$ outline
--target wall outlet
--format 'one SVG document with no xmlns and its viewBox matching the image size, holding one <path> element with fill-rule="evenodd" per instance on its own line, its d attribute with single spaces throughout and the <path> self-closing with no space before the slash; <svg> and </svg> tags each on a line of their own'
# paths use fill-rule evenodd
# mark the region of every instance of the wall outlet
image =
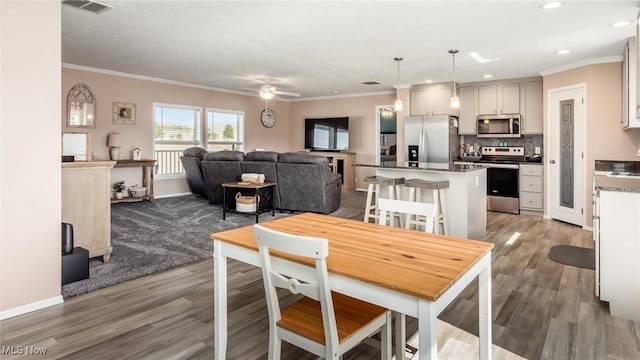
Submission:
<svg viewBox="0 0 640 360">
<path fill-rule="evenodd" d="M 535 155 L 540 155 L 541 153 L 541 147 L 535 147 L 534 152 Z"/>
</svg>

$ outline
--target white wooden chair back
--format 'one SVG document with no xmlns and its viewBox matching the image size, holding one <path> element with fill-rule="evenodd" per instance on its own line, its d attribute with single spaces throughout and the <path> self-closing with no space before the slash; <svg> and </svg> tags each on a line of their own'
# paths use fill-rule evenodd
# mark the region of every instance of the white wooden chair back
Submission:
<svg viewBox="0 0 640 360">
<path fill-rule="evenodd" d="M 409 225 L 408 221 L 411 215 L 426 217 L 425 232 L 429 233 L 433 233 L 434 227 L 434 219 L 436 216 L 436 212 L 437 208 L 434 204 L 401 200 L 381 199 L 379 201 L 378 206 L 380 214 L 378 223 L 381 225 L 386 225 L 386 216 L 388 212 L 392 212 L 404 214 L 406 217 L 405 222 L 407 229 Z"/>
<path fill-rule="evenodd" d="M 280 306 L 277 294 L 276 288 L 284 288 L 295 294 L 299 293 L 320 302 L 321 305 L 326 347 L 330 347 L 339 345 L 338 334 L 326 263 L 326 258 L 328 254 L 328 239 L 295 235 L 272 230 L 256 224 L 254 230 L 259 249 L 269 316 L 270 329 L 275 329 L 277 322 L 281 319 Z M 315 259 L 315 279 L 300 279 L 300 275 L 292 272 L 287 273 L 273 269 L 272 262 L 271 250 L 303 257 Z"/>
</svg>

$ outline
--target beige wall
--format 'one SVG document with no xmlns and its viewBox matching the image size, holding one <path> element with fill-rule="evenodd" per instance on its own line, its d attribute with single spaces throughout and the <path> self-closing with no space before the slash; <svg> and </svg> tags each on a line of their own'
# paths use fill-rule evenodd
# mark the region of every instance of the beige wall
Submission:
<svg viewBox="0 0 640 360">
<path fill-rule="evenodd" d="M 257 96 L 240 95 L 206 89 L 122 76 L 67 68 L 62 68 L 62 93 L 61 100 L 62 127 L 64 132 L 76 130 L 66 127 L 66 97 L 70 89 L 77 83 L 85 83 L 92 89 L 97 101 L 96 129 L 77 130 L 92 133 L 92 150 L 98 159 L 109 159 L 109 149 L 106 145 L 108 133 L 120 132 L 125 146 L 121 147 L 121 159 L 130 159 L 132 150 L 137 147 L 141 149 L 143 158 L 153 158 L 153 103 L 162 103 L 193 106 L 204 108 L 211 108 L 241 111 L 245 111 L 245 151 L 252 151 L 257 148 L 281 152 L 289 151 L 289 103 L 275 99 L 268 102 L 268 106 L 276 112 L 277 120 L 273 128 L 265 128 L 260 121 L 260 115 L 265 105 L 265 101 Z M 135 125 L 112 124 L 113 102 L 136 103 L 136 115 L 137 121 Z M 177 179 L 155 180 L 155 196 L 189 192 L 184 176 Z M 141 182 L 141 170 L 130 169 L 114 169 L 112 173 L 112 181 L 123 180 L 129 185 Z"/>
<path fill-rule="evenodd" d="M 1 89 L 0 162 L 2 171 L 0 175 L 0 312 L 54 299 L 61 300 L 61 216 L 60 115 L 61 17 L 61 1 L 1 1 L 0 6 L 1 46 L 0 63 Z"/>
<path fill-rule="evenodd" d="M 586 66 L 546 76 L 543 79 L 545 127 L 547 119 L 547 96 L 548 90 L 581 83 L 586 83 L 586 116 L 587 120 L 586 129 L 586 161 L 585 200 L 586 226 L 592 226 L 592 209 L 591 204 L 594 164 L 595 160 L 626 160 L 635 161 L 640 160 L 634 156 L 640 144 L 640 129 L 622 130 L 620 123 L 622 116 L 622 63 L 617 62 Z M 549 149 L 548 143 L 544 148 Z M 544 141 L 549 141 L 547 136 Z"/>
<path fill-rule="evenodd" d="M 304 149 L 304 119 L 310 117 L 349 116 L 349 152 L 356 152 L 356 163 L 363 163 L 372 164 L 376 162 L 375 151 L 376 130 L 375 123 L 375 106 L 393 104 L 396 95 L 383 95 L 337 98 L 294 102 L 290 103 L 290 136 L 289 140 L 291 151 L 299 151 Z M 362 179 L 366 176 L 373 175 L 375 171 L 356 167 L 356 188 L 366 188 Z M 399 121 L 398 126 L 402 128 Z"/>
</svg>

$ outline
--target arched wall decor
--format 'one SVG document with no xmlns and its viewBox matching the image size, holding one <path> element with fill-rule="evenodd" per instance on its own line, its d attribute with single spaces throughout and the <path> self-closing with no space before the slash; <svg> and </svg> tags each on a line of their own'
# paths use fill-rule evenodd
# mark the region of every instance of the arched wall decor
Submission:
<svg viewBox="0 0 640 360">
<path fill-rule="evenodd" d="M 85 83 L 78 83 L 69 92 L 67 98 L 67 127 L 94 128 L 96 127 L 97 103 L 94 95 L 91 89 Z"/>
</svg>

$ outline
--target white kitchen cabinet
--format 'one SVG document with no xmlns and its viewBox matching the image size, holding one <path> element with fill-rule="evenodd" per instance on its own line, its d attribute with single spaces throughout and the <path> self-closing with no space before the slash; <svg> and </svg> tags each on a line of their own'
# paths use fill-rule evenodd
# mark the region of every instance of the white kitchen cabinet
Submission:
<svg viewBox="0 0 640 360">
<path fill-rule="evenodd" d="M 542 212 L 543 210 L 543 166 L 540 164 L 520 164 L 520 209 L 525 211 Z"/>
<path fill-rule="evenodd" d="M 638 64 L 637 59 L 637 48 L 636 37 L 631 37 L 628 42 L 623 54 L 623 115 L 621 121 L 622 129 L 640 128 L 640 121 L 636 118 L 637 92 L 637 68 Z"/>
<path fill-rule="evenodd" d="M 434 86 L 411 89 L 410 100 L 410 115 L 447 115 L 452 114 L 451 104 L 452 86 L 439 84 Z"/>
<path fill-rule="evenodd" d="M 475 85 L 470 87 L 460 87 L 458 92 L 460 100 L 459 119 L 458 135 L 476 135 L 477 133 L 476 126 L 477 128 L 478 104 L 477 98 L 478 96 L 478 89 Z"/>
<path fill-rule="evenodd" d="M 513 83 L 511 84 L 503 84 L 479 86 L 478 89 L 478 115 L 484 115 L 516 114 L 520 112 L 520 83 Z"/>
<path fill-rule="evenodd" d="M 521 120 L 521 131 L 523 135 L 534 134 L 543 134 L 543 90 L 542 81 L 536 81 L 534 82 L 526 82 L 522 84 Z"/>
<path fill-rule="evenodd" d="M 610 315 L 640 322 L 640 221 L 640 193 L 636 192 L 596 190 L 596 213 L 594 217 L 594 226 L 596 245 L 596 262 L 600 264 L 595 268 L 599 273 L 599 295 L 601 300 L 609 302 Z"/>
</svg>

